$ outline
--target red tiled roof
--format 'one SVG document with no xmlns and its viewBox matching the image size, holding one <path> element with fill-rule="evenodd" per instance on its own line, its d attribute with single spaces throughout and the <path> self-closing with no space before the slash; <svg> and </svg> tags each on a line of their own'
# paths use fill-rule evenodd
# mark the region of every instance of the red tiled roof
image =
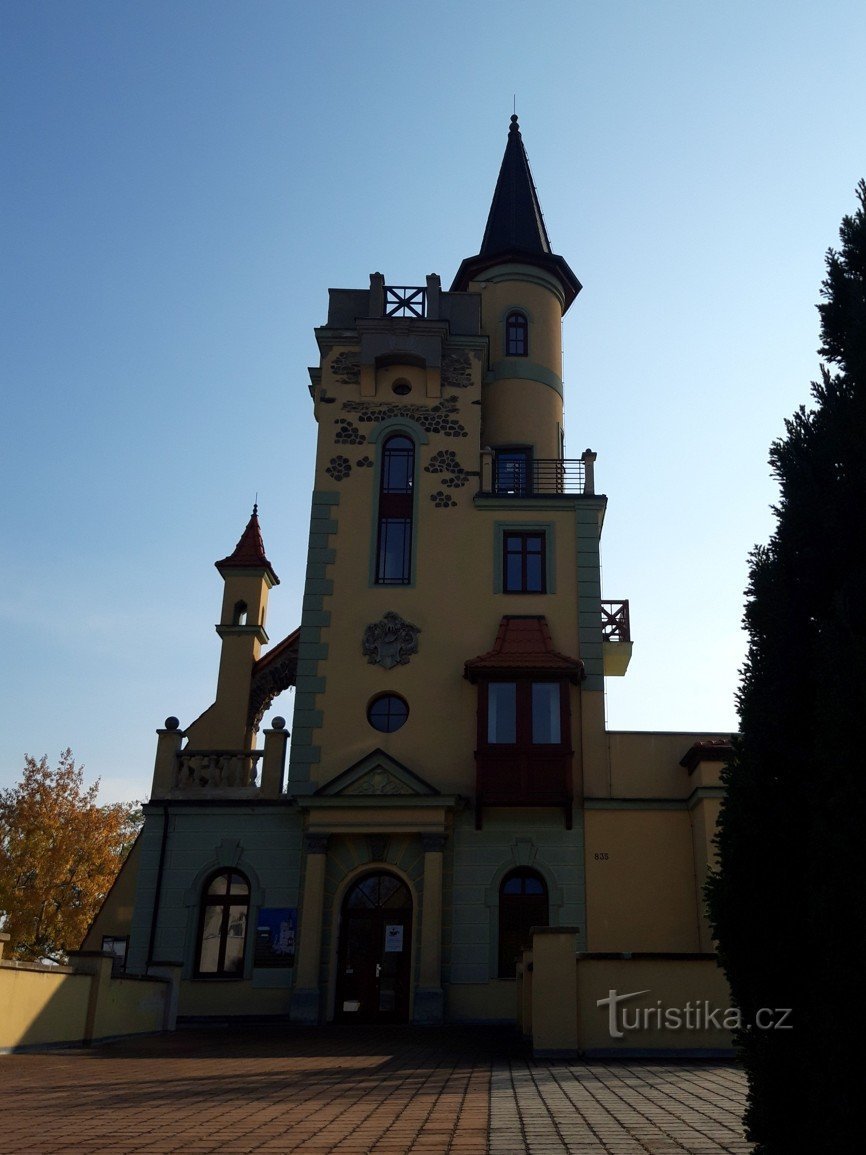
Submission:
<svg viewBox="0 0 866 1155">
<path fill-rule="evenodd" d="M 544 616 L 502 616 L 494 647 L 489 651 L 465 662 L 465 676 L 472 681 L 481 672 L 520 671 L 526 673 L 539 673 L 558 674 L 569 677 L 572 681 L 580 681 L 585 675 L 584 664 L 580 659 L 568 657 L 554 649 L 547 621 Z"/>
<path fill-rule="evenodd" d="M 234 550 L 228 557 L 215 562 L 215 566 L 220 572 L 227 568 L 261 568 L 269 571 L 273 580 L 273 584 L 280 584 L 277 576 L 265 554 L 263 542 L 257 514 L 257 505 L 254 505 L 252 514 L 243 533 Z"/>
<path fill-rule="evenodd" d="M 680 761 L 680 765 L 692 773 L 700 762 L 704 761 L 717 762 L 728 762 L 733 753 L 733 747 L 730 737 L 719 737 L 712 739 L 699 740 L 692 745 Z"/>
</svg>

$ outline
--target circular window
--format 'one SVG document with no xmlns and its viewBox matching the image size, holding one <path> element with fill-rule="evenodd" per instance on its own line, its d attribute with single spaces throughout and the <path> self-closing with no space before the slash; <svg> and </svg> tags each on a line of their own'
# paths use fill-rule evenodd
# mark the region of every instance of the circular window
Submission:
<svg viewBox="0 0 866 1155">
<path fill-rule="evenodd" d="M 407 395 L 411 392 L 412 386 L 408 381 L 399 378 L 392 386 L 393 393 L 399 396 L 403 396 Z"/>
<path fill-rule="evenodd" d="M 400 729 L 407 720 L 409 711 L 407 702 L 401 696 L 390 694 L 382 694 L 373 699 L 368 707 L 367 714 L 368 721 L 373 728 L 381 732 L 389 733 Z"/>
</svg>

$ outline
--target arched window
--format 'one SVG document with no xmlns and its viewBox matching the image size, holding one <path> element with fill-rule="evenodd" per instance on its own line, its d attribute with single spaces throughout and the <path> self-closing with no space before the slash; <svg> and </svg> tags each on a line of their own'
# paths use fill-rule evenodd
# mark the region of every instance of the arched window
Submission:
<svg viewBox="0 0 866 1155">
<path fill-rule="evenodd" d="M 377 584 L 399 585 L 411 583 L 412 532 L 413 528 L 413 494 L 415 449 L 413 441 L 406 435 L 393 435 L 384 442 L 381 461 L 378 514 L 378 525 L 375 579 Z"/>
<path fill-rule="evenodd" d="M 514 311 L 508 314 L 506 321 L 505 351 L 507 356 L 528 356 L 528 322 L 526 316 L 522 312 Z"/>
<path fill-rule="evenodd" d="M 522 867 L 511 871 L 503 878 L 499 893 L 499 929 L 498 974 L 500 978 L 514 977 L 516 973 L 516 962 L 522 951 L 530 946 L 530 929 L 534 926 L 547 926 L 549 918 L 548 895 L 544 879 L 538 872 L 530 868 Z"/>
<path fill-rule="evenodd" d="M 243 974 L 246 937 L 250 900 L 250 886 L 245 876 L 236 870 L 223 870 L 211 876 L 205 887 L 202 897 L 197 952 L 196 975 L 201 977 L 240 978 Z"/>
<path fill-rule="evenodd" d="M 240 600 L 235 603 L 233 614 L 233 625 L 246 625 L 248 618 L 248 607 L 246 601 Z"/>
</svg>

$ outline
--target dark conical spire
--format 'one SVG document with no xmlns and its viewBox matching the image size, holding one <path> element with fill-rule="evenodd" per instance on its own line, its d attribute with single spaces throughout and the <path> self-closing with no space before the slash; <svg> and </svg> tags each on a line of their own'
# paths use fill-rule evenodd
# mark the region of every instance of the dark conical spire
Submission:
<svg viewBox="0 0 866 1155">
<path fill-rule="evenodd" d="M 260 527 L 258 519 L 257 504 L 255 504 L 250 518 L 233 552 L 227 557 L 216 562 L 215 565 L 221 573 L 224 569 L 243 568 L 265 569 L 270 572 L 274 584 L 279 584 L 279 580 L 266 556 Z"/>
<path fill-rule="evenodd" d="M 470 281 L 486 270 L 500 264 L 515 263 L 535 265 L 552 273 L 560 283 L 564 297 L 564 313 L 583 287 L 564 259 L 552 252 L 519 127 L 517 115 L 512 115 L 508 138 L 479 254 L 463 261 L 452 284 L 452 290 L 465 290 Z"/>
<path fill-rule="evenodd" d="M 508 138 L 479 255 L 488 256 L 517 251 L 538 254 L 551 254 L 551 249 L 520 131 L 517 116 L 512 114 Z"/>
</svg>

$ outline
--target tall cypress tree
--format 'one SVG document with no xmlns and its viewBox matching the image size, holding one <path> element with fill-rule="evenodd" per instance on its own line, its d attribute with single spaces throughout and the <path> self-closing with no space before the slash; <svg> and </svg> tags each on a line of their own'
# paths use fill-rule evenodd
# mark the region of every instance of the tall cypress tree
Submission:
<svg viewBox="0 0 866 1155">
<path fill-rule="evenodd" d="M 851 1151 L 856 1119 L 862 1111 L 863 987 L 862 943 L 866 940 L 863 851 L 866 841 L 866 389 L 866 181 L 857 187 L 859 209 L 842 220 L 839 250 L 829 250 L 820 297 L 822 379 L 812 385 L 813 409 L 802 407 L 786 424 L 786 436 L 772 445 L 769 460 L 780 487 L 775 530 L 768 544 L 753 551 L 744 620 L 750 639 L 738 697 L 741 733 L 725 777 L 727 791 L 718 829 L 719 871 L 708 883 L 707 896 L 722 963 L 744 1022 L 738 1038 L 750 1081 L 746 1128 L 761 1155 Z M 782 1030 L 758 1027 L 759 1010 L 792 1008 Z"/>
</svg>

